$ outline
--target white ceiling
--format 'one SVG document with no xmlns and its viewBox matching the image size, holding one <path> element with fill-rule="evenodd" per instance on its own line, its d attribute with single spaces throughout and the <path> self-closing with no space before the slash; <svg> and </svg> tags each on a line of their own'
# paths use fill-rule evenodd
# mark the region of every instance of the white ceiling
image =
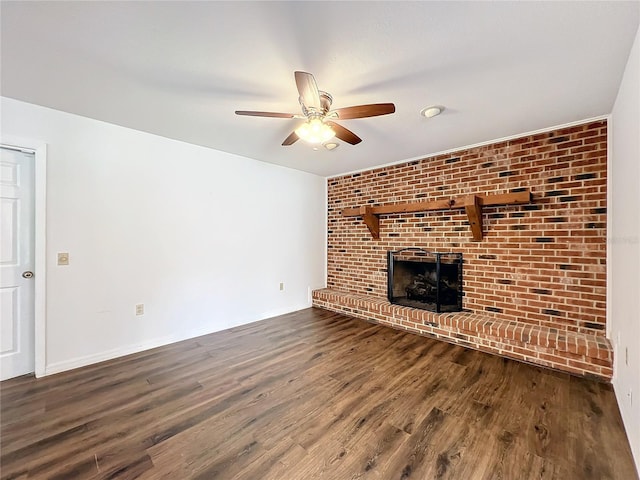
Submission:
<svg viewBox="0 0 640 480">
<path fill-rule="evenodd" d="M 326 176 L 428 155 L 436 152 L 608 114 L 611 110 L 639 21 L 640 2 L 549 2 L 397 2 L 188 2 L 8 2 L 1 1 L 1 95 L 132 128 Z M 235 116 L 235 109 L 300 113 L 293 73 L 296 69 L 313 73 L 320 88 L 334 95 L 334 108 L 366 103 L 395 102 L 395 115 L 339 122 L 364 139 L 360 145 L 340 144 L 338 149 L 315 151 L 301 140 L 289 148 L 280 145 L 301 120 Z M 429 120 L 419 115 L 420 109 L 433 103 L 447 107 L 443 115 Z"/>
</svg>

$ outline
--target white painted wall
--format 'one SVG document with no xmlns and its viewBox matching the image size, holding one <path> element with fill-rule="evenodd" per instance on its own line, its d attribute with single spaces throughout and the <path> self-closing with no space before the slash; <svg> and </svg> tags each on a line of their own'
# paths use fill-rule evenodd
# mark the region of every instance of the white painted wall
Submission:
<svg viewBox="0 0 640 480">
<path fill-rule="evenodd" d="M 640 213 L 640 31 L 636 36 L 614 106 L 611 122 L 610 197 L 609 215 L 611 219 L 609 241 L 610 276 L 609 281 L 610 317 L 608 321 L 610 328 L 610 337 L 614 345 L 614 387 L 638 471 L 640 471 Z"/>
<path fill-rule="evenodd" d="M 307 289 L 325 286 L 326 244 L 326 181 L 321 177 L 9 99 L 1 98 L 2 139 L 23 138 L 47 144 L 46 325 L 46 374 L 52 373 L 300 309 L 311 306 Z M 56 252 L 70 252 L 70 266 L 56 266 Z M 145 303 L 145 315 L 134 316 L 137 303 Z M 279 290 L 279 282 L 286 284 L 283 292 Z"/>
</svg>

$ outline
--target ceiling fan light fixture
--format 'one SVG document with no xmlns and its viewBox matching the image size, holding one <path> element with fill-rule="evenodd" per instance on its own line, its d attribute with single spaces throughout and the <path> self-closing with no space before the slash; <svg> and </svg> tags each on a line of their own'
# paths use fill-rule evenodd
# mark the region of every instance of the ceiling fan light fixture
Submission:
<svg viewBox="0 0 640 480">
<path fill-rule="evenodd" d="M 444 107 L 440 106 L 431 106 L 424 108 L 420 113 L 421 115 L 427 118 L 432 118 L 440 114 L 444 109 Z"/>
<path fill-rule="evenodd" d="M 363 140 L 350 130 L 332 120 L 343 120 L 365 118 L 391 114 L 395 112 L 395 105 L 391 103 L 382 103 L 350 106 L 331 111 L 332 99 L 331 95 L 318 89 L 313 75 L 307 72 L 295 71 L 294 74 L 303 116 L 288 113 L 236 110 L 237 115 L 279 118 L 306 118 L 305 122 L 287 136 L 281 146 L 290 146 L 300 139 L 313 145 L 323 145 L 334 137 L 351 145 L 357 145 Z M 335 147 L 329 146 L 325 149 L 330 150 Z"/>
<path fill-rule="evenodd" d="M 335 136 L 335 131 L 328 125 L 319 118 L 312 118 L 302 124 L 299 128 L 295 130 L 296 135 L 302 140 L 312 144 L 320 144 L 329 140 Z"/>
</svg>

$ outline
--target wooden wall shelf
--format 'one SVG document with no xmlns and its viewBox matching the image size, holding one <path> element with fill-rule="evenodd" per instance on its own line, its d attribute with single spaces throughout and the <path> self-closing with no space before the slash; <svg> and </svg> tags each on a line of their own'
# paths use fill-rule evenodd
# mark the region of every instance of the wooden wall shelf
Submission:
<svg viewBox="0 0 640 480">
<path fill-rule="evenodd" d="M 468 216 L 471 230 L 474 241 L 481 241 L 483 236 L 482 227 L 482 207 L 487 206 L 526 204 L 531 203 L 532 199 L 531 192 L 527 190 L 522 192 L 501 194 L 485 195 L 480 194 L 455 197 L 447 200 L 427 201 L 408 203 L 402 203 L 377 206 L 364 205 L 360 207 L 347 208 L 342 211 L 342 215 L 346 217 L 362 217 L 374 239 L 379 239 L 380 225 L 380 216 L 401 213 L 410 213 L 428 211 L 456 209 L 464 208 Z"/>
</svg>

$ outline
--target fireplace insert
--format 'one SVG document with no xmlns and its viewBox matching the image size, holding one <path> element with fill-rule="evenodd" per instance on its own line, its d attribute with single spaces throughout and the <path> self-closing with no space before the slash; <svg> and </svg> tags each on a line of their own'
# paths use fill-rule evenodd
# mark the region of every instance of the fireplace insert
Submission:
<svg viewBox="0 0 640 480">
<path fill-rule="evenodd" d="M 432 252 L 419 248 L 408 248 L 396 251 L 388 251 L 388 268 L 387 272 L 388 288 L 388 299 L 392 303 L 432 311 L 439 313 L 461 311 L 463 290 L 462 277 L 463 258 L 461 253 L 446 253 Z"/>
</svg>

